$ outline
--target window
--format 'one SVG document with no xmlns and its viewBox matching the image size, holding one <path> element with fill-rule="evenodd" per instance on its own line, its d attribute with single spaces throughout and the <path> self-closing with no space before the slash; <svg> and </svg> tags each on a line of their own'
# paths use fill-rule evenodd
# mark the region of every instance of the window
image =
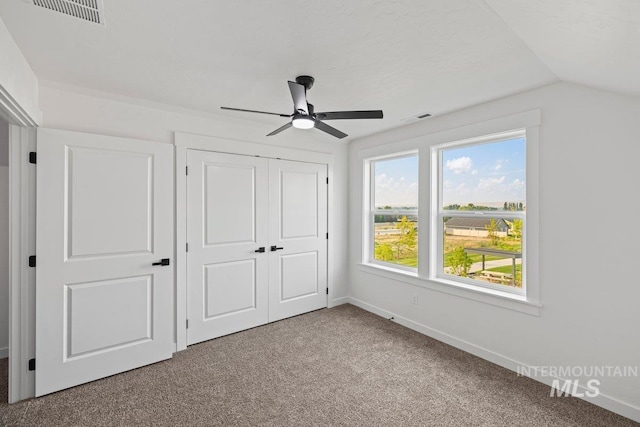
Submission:
<svg viewBox="0 0 640 427">
<path fill-rule="evenodd" d="M 386 267 L 378 272 L 384 275 L 402 272 L 406 281 L 455 293 L 477 291 L 496 296 L 537 304 L 538 292 L 537 285 L 527 290 L 527 168 L 537 165 L 537 144 L 528 149 L 527 132 L 532 131 L 533 140 L 537 142 L 537 126 L 456 141 L 443 138 L 432 144 L 425 138 L 413 143 L 414 152 L 368 158 L 364 157 L 366 192 L 365 199 L 364 267 Z M 537 222 L 534 216 L 533 227 L 533 265 L 537 265 Z M 537 274 L 534 270 L 532 276 L 537 284 Z M 418 234 L 423 246 L 418 249 Z M 527 159 L 527 153 L 532 153 L 532 159 Z M 538 188 L 535 180 L 532 188 Z M 408 141 L 403 146 L 412 146 Z"/>
<path fill-rule="evenodd" d="M 437 165 L 433 172 L 438 194 L 437 209 L 437 269 L 436 276 L 516 294 L 524 294 L 523 255 L 523 243 L 526 220 L 526 143 L 524 131 L 501 138 L 468 142 L 446 144 L 431 148 L 432 156 Z"/>
<path fill-rule="evenodd" d="M 418 155 L 414 154 L 373 160 L 370 161 L 371 185 L 369 232 L 371 236 L 369 250 L 370 256 L 368 262 L 391 265 L 397 268 L 413 271 L 417 269 L 418 259 Z"/>
</svg>

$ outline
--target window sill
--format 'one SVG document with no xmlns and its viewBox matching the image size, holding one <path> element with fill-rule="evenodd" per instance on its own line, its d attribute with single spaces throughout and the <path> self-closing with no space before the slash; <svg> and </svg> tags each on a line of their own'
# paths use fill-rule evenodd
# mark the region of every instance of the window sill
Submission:
<svg viewBox="0 0 640 427">
<path fill-rule="evenodd" d="M 440 292 L 508 309 L 531 315 L 539 316 L 541 311 L 542 305 L 537 302 L 527 300 L 525 296 L 517 295 L 490 289 L 478 287 L 440 278 L 427 279 L 419 276 L 413 272 L 400 270 L 389 267 L 372 264 L 364 264 L 359 264 L 360 271 L 403 282 Z"/>
</svg>

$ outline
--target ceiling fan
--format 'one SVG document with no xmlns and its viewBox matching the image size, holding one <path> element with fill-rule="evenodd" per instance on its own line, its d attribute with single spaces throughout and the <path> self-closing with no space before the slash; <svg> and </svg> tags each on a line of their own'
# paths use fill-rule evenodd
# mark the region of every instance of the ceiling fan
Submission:
<svg viewBox="0 0 640 427">
<path fill-rule="evenodd" d="M 383 110 L 351 111 L 325 112 L 314 113 L 314 106 L 307 101 L 306 96 L 306 92 L 313 86 L 315 79 L 310 76 L 298 76 L 295 82 L 289 81 L 288 84 L 292 97 L 294 106 L 294 110 L 292 114 L 282 114 L 252 110 L 227 107 L 221 107 L 221 109 L 246 112 L 275 115 L 282 117 L 289 117 L 293 119 L 290 122 L 268 134 L 267 136 L 273 136 L 293 126 L 299 129 L 310 129 L 314 127 L 335 137 L 341 139 L 348 135 L 331 126 L 322 121 L 327 120 L 362 119 L 383 119 Z"/>
</svg>

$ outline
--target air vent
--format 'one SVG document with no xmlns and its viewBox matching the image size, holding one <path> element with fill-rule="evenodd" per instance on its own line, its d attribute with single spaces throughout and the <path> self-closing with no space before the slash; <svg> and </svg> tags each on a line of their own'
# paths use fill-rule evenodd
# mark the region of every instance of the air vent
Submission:
<svg viewBox="0 0 640 427">
<path fill-rule="evenodd" d="M 413 122 L 426 118 L 430 117 L 433 115 L 430 113 L 424 113 L 422 114 L 416 115 L 401 119 L 402 122 L 409 123 Z"/>
<path fill-rule="evenodd" d="M 38 6 L 68 15 L 76 18 L 95 23 L 104 25 L 104 10 L 102 0 L 33 0 L 33 3 Z"/>
</svg>

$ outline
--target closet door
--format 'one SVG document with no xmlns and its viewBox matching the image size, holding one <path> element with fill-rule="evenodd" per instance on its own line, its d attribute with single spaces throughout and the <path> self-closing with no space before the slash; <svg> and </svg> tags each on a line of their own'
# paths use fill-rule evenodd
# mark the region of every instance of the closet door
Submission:
<svg viewBox="0 0 640 427">
<path fill-rule="evenodd" d="M 188 170 L 187 181 L 187 311 L 188 317 L 187 344 L 192 344 L 260 325 L 268 322 L 268 159 L 193 150 L 188 150 L 187 159 Z"/>
<path fill-rule="evenodd" d="M 270 181 L 269 214 L 270 221 L 269 234 L 269 318 L 270 322 L 326 307 L 327 303 L 327 171 L 326 165 L 279 160 L 269 160 Z"/>
<path fill-rule="evenodd" d="M 173 347 L 172 300 L 174 289 L 173 264 L 170 259 L 174 251 L 173 236 L 173 147 L 168 144 L 48 129 L 37 129 L 37 210 L 36 347 L 36 396 L 41 395 L 111 375 L 171 357 Z"/>
</svg>

